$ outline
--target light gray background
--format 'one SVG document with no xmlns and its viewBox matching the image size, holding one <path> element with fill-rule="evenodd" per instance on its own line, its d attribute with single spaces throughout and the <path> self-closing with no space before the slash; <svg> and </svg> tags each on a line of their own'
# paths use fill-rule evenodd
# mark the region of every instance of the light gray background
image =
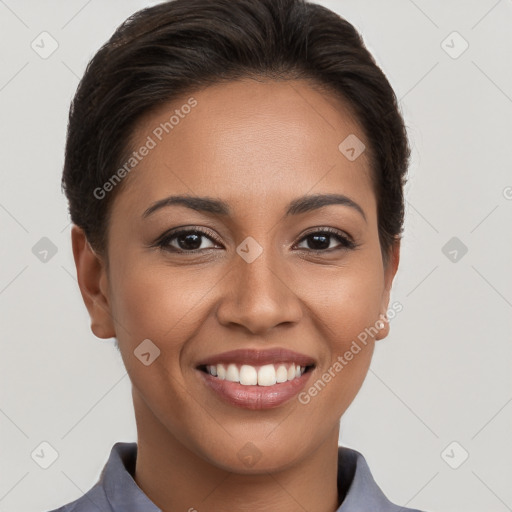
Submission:
<svg viewBox="0 0 512 512">
<path fill-rule="evenodd" d="M 512 1 L 328 0 L 320 2 L 341 14 L 356 26 L 399 97 L 413 147 L 407 196 L 407 218 L 400 265 L 391 299 L 403 303 L 403 310 L 391 323 L 390 336 L 379 343 L 364 387 L 342 420 L 340 443 L 363 452 L 381 489 L 396 503 L 430 511 L 512 511 L 512 374 L 511 370 L 512 256 Z M 94 485 L 115 441 L 137 440 L 128 378 L 113 340 L 99 340 L 90 331 L 89 318 L 79 292 L 70 243 L 70 223 L 60 184 L 69 103 L 88 61 L 126 17 L 142 7 L 158 3 L 141 0 L 0 0 L 0 134 L 1 148 L 0 181 L 0 273 L 1 357 L 0 416 L 1 440 L 0 511 L 41 512 L 73 501 Z M 30 456 L 44 440 L 58 451 L 58 459 L 45 471 Z M 43 30 L 49 32 L 60 47 L 44 60 L 30 46 Z M 45 264 L 31 250 L 42 237 L 48 237 L 59 249 Z M 453 236 L 468 247 L 468 253 L 453 263 L 441 250 Z M 461 48 L 459 39 L 446 39 L 455 30 L 470 44 L 459 58 L 452 58 L 442 46 Z M 464 449 L 470 456 L 457 470 L 447 464 L 459 461 Z M 441 455 L 452 441 L 459 443 L 454 450 Z"/>
</svg>

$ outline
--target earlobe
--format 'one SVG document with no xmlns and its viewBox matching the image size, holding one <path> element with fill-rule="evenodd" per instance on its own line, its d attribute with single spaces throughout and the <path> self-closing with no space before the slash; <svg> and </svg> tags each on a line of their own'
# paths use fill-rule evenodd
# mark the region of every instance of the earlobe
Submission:
<svg viewBox="0 0 512 512">
<path fill-rule="evenodd" d="M 378 332 L 375 337 L 376 342 L 377 341 L 383 339 L 388 336 L 389 332 L 389 324 L 387 316 L 385 313 L 381 313 L 379 317 L 379 320 L 377 320 L 376 325 Z"/>
<path fill-rule="evenodd" d="M 73 254 L 77 273 L 77 277 L 80 290 L 91 319 L 91 330 L 98 337 L 104 339 L 115 337 L 115 330 L 108 297 L 108 280 L 104 262 L 95 252 L 90 245 L 83 230 L 77 226 L 73 224 L 71 233 Z"/>
</svg>

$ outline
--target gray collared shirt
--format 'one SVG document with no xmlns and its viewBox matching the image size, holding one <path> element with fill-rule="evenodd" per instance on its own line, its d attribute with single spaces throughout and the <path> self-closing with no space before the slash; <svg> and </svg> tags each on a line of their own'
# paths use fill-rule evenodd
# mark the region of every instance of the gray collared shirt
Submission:
<svg viewBox="0 0 512 512">
<path fill-rule="evenodd" d="M 108 460 L 100 475 L 98 482 L 86 493 L 78 499 L 50 512 L 162 512 L 159 508 L 150 500 L 138 486 L 133 478 L 135 471 L 135 465 L 137 454 L 137 443 L 117 442 L 113 446 Z M 362 454 L 355 450 L 344 447 L 338 447 L 338 494 L 345 497 L 342 503 L 336 512 L 422 512 L 418 510 L 396 506 L 388 500 L 374 480 L 365 459 Z"/>
</svg>

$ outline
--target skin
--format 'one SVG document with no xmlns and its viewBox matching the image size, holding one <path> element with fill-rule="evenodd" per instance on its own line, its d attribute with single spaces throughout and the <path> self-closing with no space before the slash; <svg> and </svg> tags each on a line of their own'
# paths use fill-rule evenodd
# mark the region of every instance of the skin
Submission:
<svg viewBox="0 0 512 512">
<path fill-rule="evenodd" d="M 256 511 L 307 511 L 332 512 L 340 505 L 336 487 L 339 420 L 361 387 L 369 367 L 375 342 L 389 335 L 389 323 L 384 321 L 378 334 L 306 405 L 294 398 L 279 407 L 262 411 L 247 410 L 224 403 L 204 385 L 194 365 L 202 358 L 232 349 L 285 347 L 311 356 L 318 362 L 307 385 L 313 384 L 367 327 L 375 325 L 388 308 L 391 285 L 399 263 L 399 240 L 393 248 L 388 266 L 384 268 L 378 236 L 376 199 L 370 181 L 370 170 L 366 152 L 351 163 L 337 148 L 350 133 L 365 141 L 365 135 L 344 103 L 302 81 L 282 82 L 247 80 L 209 87 L 193 95 L 199 104 L 151 151 L 128 177 L 113 205 L 108 238 L 109 270 L 104 259 L 92 250 L 79 227 L 72 227 L 72 242 L 80 289 L 91 318 L 91 329 L 98 338 L 116 338 L 132 384 L 139 444 L 134 481 L 162 511 L 195 509 L 199 512 Z M 234 213 L 230 217 L 201 213 L 179 205 L 162 208 L 143 220 L 142 213 L 156 201 L 176 193 L 214 197 L 228 202 Z M 195 245 L 204 251 L 191 256 L 149 246 L 166 231 L 181 226 L 211 230 L 222 244 L 204 237 Z M 331 205 L 285 219 L 284 212 L 289 202 L 301 195 L 340 192 L 361 205 L 367 220 L 354 209 L 343 205 Z M 142 118 L 134 135 L 134 150 L 140 147 L 159 123 L 169 119 L 169 113 L 187 102 L 189 95 Z M 328 226 L 351 236 L 359 247 L 346 250 L 335 237 L 327 238 L 327 248 L 315 255 L 311 235 Z M 147 367 L 134 356 L 135 347 L 148 338 L 161 350 L 160 356 Z M 264 250 L 256 260 L 248 264 L 235 250 L 250 235 Z M 262 457 L 250 468 L 236 454 L 250 441 Z M 171 246 L 187 250 L 175 237 Z"/>
</svg>

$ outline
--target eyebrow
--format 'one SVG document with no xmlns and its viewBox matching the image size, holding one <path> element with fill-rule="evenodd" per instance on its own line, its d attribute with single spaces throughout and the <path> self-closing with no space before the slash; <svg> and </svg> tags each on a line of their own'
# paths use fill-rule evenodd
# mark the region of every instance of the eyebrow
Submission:
<svg viewBox="0 0 512 512">
<path fill-rule="evenodd" d="M 174 205 L 181 205 L 196 211 L 225 216 L 231 216 L 231 208 L 227 203 L 221 200 L 208 197 L 191 196 L 183 195 L 176 195 L 167 197 L 156 202 L 149 207 L 143 214 L 143 218 L 146 218 L 156 211 L 162 208 Z M 367 219 L 365 213 L 361 206 L 347 196 L 340 194 L 314 194 L 300 197 L 290 202 L 285 213 L 285 217 L 301 214 L 321 208 L 330 205 L 343 205 L 354 209 L 360 213 L 367 223 Z"/>
</svg>

